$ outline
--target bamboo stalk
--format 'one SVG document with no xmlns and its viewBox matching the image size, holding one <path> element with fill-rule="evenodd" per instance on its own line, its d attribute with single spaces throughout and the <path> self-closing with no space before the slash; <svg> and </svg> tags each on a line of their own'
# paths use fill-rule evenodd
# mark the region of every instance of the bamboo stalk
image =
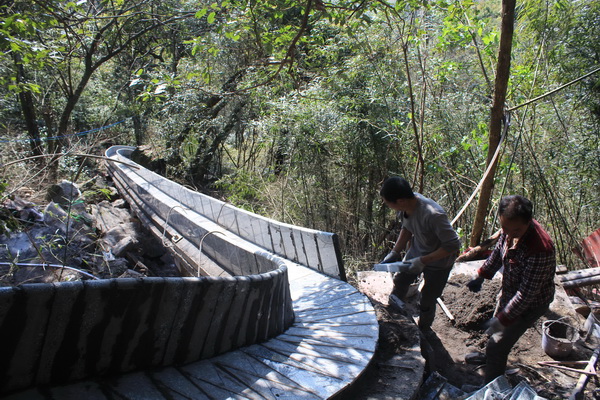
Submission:
<svg viewBox="0 0 600 400">
<path fill-rule="evenodd" d="M 538 364 L 563 370 L 574 372 L 591 376 L 597 376 L 597 374 L 594 370 L 594 372 L 590 371 L 568 367 L 562 365 L 556 364 L 547 364 L 543 362 L 538 362 Z"/>
<path fill-rule="evenodd" d="M 582 373 L 569 399 L 570 400 L 579 400 L 583 399 L 583 392 L 589 378 L 589 375 Z M 598 360 L 600 353 L 600 346 L 593 353 L 584 371 L 590 372 L 595 370 L 595 366 Z"/>
<path fill-rule="evenodd" d="M 574 271 L 570 271 L 566 273 L 560 277 L 561 281 L 574 280 L 584 278 L 595 276 L 600 276 L 600 266 L 595 268 L 591 268 L 578 270 Z"/>
<path fill-rule="evenodd" d="M 562 287 L 568 288 L 586 286 L 600 283 L 600 275 L 596 276 L 592 276 L 583 278 L 567 280 L 564 280 L 560 283 L 564 286 Z"/>
</svg>

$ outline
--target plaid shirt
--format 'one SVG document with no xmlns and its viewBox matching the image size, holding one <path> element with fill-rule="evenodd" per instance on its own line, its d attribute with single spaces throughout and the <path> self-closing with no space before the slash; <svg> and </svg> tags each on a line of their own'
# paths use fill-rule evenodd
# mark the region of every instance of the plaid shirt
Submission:
<svg viewBox="0 0 600 400">
<path fill-rule="evenodd" d="M 506 326 L 511 324 L 523 313 L 529 309 L 549 304 L 553 301 L 555 289 L 554 284 L 554 279 L 556 267 L 555 250 L 553 242 L 537 221 L 532 220 L 530 227 L 517 243 L 515 248 L 509 250 L 507 242 L 507 235 L 502 233 L 493 252 L 478 271 L 479 275 L 487 279 L 491 279 L 499 269 L 503 266 L 502 292 L 497 317 L 502 324 Z"/>
</svg>

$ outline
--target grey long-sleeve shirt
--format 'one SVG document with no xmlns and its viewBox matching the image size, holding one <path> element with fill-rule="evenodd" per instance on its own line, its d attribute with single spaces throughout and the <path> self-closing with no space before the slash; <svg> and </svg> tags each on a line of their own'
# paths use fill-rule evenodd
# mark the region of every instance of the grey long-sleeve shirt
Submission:
<svg viewBox="0 0 600 400">
<path fill-rule="evenodd" d="M 418 204 L 413 213 L 409 217 L 402 212 L 398 212 L 398 217 L 402 224 L 402 227 L 412 233 L 412 237 L 410 241 L 410 248 L 408 249 L 406 259 L 410 259 L 429 254 L 441 247 L 452 254 L 426 266 L 435 269 L 443 269 L 450 268 L 454 263 L 460 248 L 460 241 L 456 232 L 452 227 L 445 211 L 441 206 L 434 201 L 418 193 L 414 193 L 418 200 Z"/>
</svg>

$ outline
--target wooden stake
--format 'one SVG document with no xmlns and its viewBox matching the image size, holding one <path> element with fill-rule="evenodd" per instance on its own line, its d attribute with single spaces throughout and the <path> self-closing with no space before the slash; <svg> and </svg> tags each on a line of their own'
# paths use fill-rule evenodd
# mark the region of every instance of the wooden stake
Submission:
<svg viewBox="0 0 600 400">
<path fill-rule="evenodd" d="M 446 315 L 447 315 L 453 325 L 455 323 L 455 319 L 454 317 L 447 307 L 446 307 L 441 298 L 438 297 L 437 300 L 438 304 L 439 304 Z"/>
<path fill-rule="evenodd" d="M 570 366 L 579 365 L 586 364 L 586 366 L 588 362 L 587 360 L 581 361 L 558 361 L 554 360 L 552 361 L 539 361 L 538 364 L 547 365 L 572 365 Z"/>
</svg>

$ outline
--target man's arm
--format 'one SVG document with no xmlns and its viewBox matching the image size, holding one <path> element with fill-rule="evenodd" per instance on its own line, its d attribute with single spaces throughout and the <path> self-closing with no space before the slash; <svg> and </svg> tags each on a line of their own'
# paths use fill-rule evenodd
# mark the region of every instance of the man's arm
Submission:
<svg viewBox="0 0 600 400">
<path fill-rule="evenodd" d="M 502 233 L 494 249 L 489 257 L 485 261 L 482 266 L 478 270 L 478 276 L 487 279 L 492 279 L 496 273 L 502 266 L 502 248 L 504 247 L 504 243 L 506 239 L 506 235 Z"/>
<path fill-rule="evenodd" d="M 466 284 L 470 291 L 475 292 L 479 292 L 484 281 L 484 279 L 492 279 L 495 274 L 502 266 L 502 253 L 501 255 L 502 244 L 505 236 L 501 235 L 494 249 L 489 257 L 485 260 L 483 265 L 479 268 L 477 272 L 477 276 Z"/>
<path fill-rule="evenodd" d="M 439 214 L 432 217 L 432 223 L 434 227 L 434 231 L 440 242 L 440 247 L 428 254 L 421 256 L 421 261 L 426 265 L 428 265 L 453 254 L 457 254 L 460 249 L 460 241 L 456 232 L 452 227 L 446 215 L 444 214 Z"/>
<path fill-rule="evenodd" d="M 527 267 L 522 271 L 521 280 L 518 289 L 515 294 L 508 302 L 504 308 L 498 313 L 497 317 L 503 325 L 509 325 L 515 320 L 529 307 L 533 300 L 541 296 L 542 291 L 546 289 L 550 277 L 554 276 L 556 265 L 555 253 L 541 253 L 530 256 L 526 259 Z"/>
<path fill-rule="evenodd" d="M 412 237 L 412 233 L 406 229 L 402 228 L 399 234 L 396 242 L 392 250 L 398 253 L 399 255 L 402 251 L 406 250 L 406 247 L 409 241 Z"/>
<path fill-rule="evenodd" d="M 446 257 L 454 253 L 454 252 L 449 251 L 441 247 L 431 253 L 424 255 L 420 257 L 422 262 L 426 265 L 428 265 L 436 261 Z"/>
<path fill-rule="evenodd" d="M 399 234 L 395 244 L 392 249 L 381 262 L 381 264 L 393 263 L 401 260 L 401 251 L 405 250 L 408 242 L 412 236 L 412 233 L 404 228 L 402 228 Z"/>
</svg>

